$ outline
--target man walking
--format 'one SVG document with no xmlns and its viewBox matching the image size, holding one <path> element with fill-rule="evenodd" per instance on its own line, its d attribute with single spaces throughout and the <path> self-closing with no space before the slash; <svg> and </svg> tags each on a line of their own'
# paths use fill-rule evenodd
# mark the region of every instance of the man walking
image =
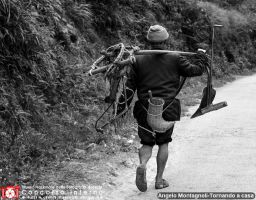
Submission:
<svg viewBox="0 0 256 200">
<path fill-rule="evenodd" d="M 133 112 L 134 116 L 138 123 L 138 134 L 141 140 L 142 147 L 139 150 L 139 156 L 140 164 L 137 168 L 136 173 L 136 185 L 140 191 L 144 192 L 147 190 L 146 169 L 146 165 L 152 154 L 153 145 L 158 145 L 159 147 L 157 155 L 157 172 L 155 180 L 155 189 L 161 189 L 169 186 L 169 183 L 163 178 L 163 174 L 168 157 L 168 143 L 172 141 L 172 134 L 174 126 L 173 126 L 164 133 L 160 133 L 152 134 L 153 131 L 147 122 L 147 112 L 149 95 L 147 91 L 151 90 L 154 97 L 159 97 L 165 100 L 164 108 L 171 102 L 173 103 L 163 112 L 163 119 L 167 121 L 175 121 L 180 120 L 181 109 L 179 100 L 175 98 L 177 91 L 179 88 L 180 80 L 181 76 L 188 77 L 199 76 L 203 74 L 205 67 L 202 63 L 196 65 L 191 63 L 186 59 L 178 55 L 170 54 L 156 54 L 152 55 L 138 55 L 135 57 L 136 61 L 133 65 L 127 81 L 127 87 L 135 91 L 137 89 L 138 102 L 136 101 Z M 162 50 L 166 49 L 166 42 L 169 37 L 167 30 L 163 27 L 159 25 L 154 25 L 149 28 L 147 35 L 147 39 L 152 49 L 158 50 Z"/>
</svg>

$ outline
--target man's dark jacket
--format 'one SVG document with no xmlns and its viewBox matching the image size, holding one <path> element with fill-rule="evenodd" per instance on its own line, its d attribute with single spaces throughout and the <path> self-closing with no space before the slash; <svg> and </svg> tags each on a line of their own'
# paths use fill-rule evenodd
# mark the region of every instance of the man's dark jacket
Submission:
<svg viewBox="0 0 256 200">
<path fill-rule="evenodd" d="M 144 108 L 147 108 L 148 104 L 148 100 L 149 96 L 148 91 L 151 90 L 154 97 L 162 97 L 165 101 L 165 106 L 167 106 L 174 98 L 173 102 L 163 114 L 164 119 L 168 121 L 175 121 L 180 119 L 181 110 L 180 107 L 180 102 L 178 99 L 174 99 L 180 83 L 181 76 L 186 77 L 200 76 L 204 71 L 204 66 L 191 64 L 187 59 L 181 56 L 172 54 L 157 54 L 153 55 L 140 55 L 136 56 L 136 62 L 134 63 L 129 75 L 127 83 L 127 87 L 135 91 L 137 88 L 137 95 L 139 100 L 135 103 L 134 112 L 134 117 L 139 121 L 147 116 Z"/>
</svg>

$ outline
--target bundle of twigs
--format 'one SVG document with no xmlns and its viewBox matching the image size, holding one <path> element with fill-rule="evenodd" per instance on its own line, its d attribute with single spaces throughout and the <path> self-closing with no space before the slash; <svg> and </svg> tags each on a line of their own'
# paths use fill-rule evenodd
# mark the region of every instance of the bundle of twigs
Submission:
<svg viewBox="0 0 256 200">
<path fill-rule="evenodd" d="M 105 102 L 111 104 L 103 113 L 96 122 L 95 126 L 98 131 L 107 125 L 115 121 L 119 117 L 118 112 L 118 103 L 125 104 L 126 108 L 126 112 L 128 110 L 127 101 L 126 86 L 127 74 L 129 70 L 129 64 L 131 64 L 130 60 L 133 55 L 133 49 L 125 47 L 124 44 L 120 43 L 112 46 L 105 50 L 101 52 L 102 56 L 98 59 L 91 65 L 91 69 L 87 75 L 93 75 L 102 72 L 106 81 L 106 90 L 108 94 L 105 99 Z M 98 128 L 98 123 L 109 109 L 113 105 L 113 115 L 112 119 L 108 122 L 104 124 L 101 128 Z M 125 100 L 123 102 L 119 102 L 120 98 Z"/>
</svg>

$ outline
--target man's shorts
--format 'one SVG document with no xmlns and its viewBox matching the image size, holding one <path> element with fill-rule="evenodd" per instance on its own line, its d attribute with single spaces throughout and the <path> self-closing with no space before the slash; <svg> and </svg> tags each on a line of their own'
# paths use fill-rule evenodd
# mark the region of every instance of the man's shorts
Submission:
<svg viewBox="0 0 256 200">
<path fill-rule="evenodd" d="M 141 140 L 141 144 L 152 146 L 156 145 L 160 145 L 171 142 L 172 140 L 172 135 L 174 126 L 165 132 L 163 133 L 156 133 L 155 138 L 152 133 L 144 129 L 145 128 L 151 131 L 153 130 L 148 126 L 147 122 L 146 124 L 142 124 L 138 123 L 139 125 L 138 130 L 138 134 Z M 144 128 L 141 128 L 142 127 Z"/>
<path fill-rule="evenodd" d="M 137 101 L 135 104 L 133 112 L 134 116 L 136 119 L 138 123 L 138 134 L 141 140 L 141 144 L 152 146 L 156 145 L 160 145 L 171 142 L 172 140 L 172 135 L 174 127 L 174 126 L 165 132 L 163 133 L 156 133 L 155 137 L 153 136 L 151 132 L 153 132 L 150 126 L 148 125 L 147 120 L 147 111 L 146 111 L 148 106 L 145 102 Z M 163 114 L 163 119 L 167 121 L 176 121 L 180 120 L 180 112 L 181 114 L 180 101 L 176 98 L 173 103 Z"/>
</svg>

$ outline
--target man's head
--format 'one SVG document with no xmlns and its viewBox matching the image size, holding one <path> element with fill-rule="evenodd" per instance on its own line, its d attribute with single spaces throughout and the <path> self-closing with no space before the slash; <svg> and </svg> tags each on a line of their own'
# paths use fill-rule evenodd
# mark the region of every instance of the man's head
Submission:
<svg viewBox="0 0 256 200">
<path fill-rule="evenodd" d="M 149 42 L 158 43 L 166 41 L 169 37 L 169 35 L 167 31 L 163 26 L 157 25 L 152 25 L 154 26 L 150 26 L 150 27 L 147 34 L 147 39 Z"/>
<path fill-rule="evenodd" d="M 157 25 L 152 25 L 154 26 L 150 26 L 150 27 L 147 34 L 147 39 L 149 43 L 150 43 L 152 47 L 161 47 L 165 45 L 167 40 L 169 37 L 169 35 L 167 31 L 163 26 Z"/>
<path fill-rule="evenodd" d="M 164 45 L 169 37 L 169 33 L 167 32 L 166 28 L 162 27 L 164 26 L 157 25 L 153 25 L 155 26 L 150 26 L 148 30 L 147 39 L 150 44 L 154 47 L 155 46 L 160 46 Z"/>
</svg>

